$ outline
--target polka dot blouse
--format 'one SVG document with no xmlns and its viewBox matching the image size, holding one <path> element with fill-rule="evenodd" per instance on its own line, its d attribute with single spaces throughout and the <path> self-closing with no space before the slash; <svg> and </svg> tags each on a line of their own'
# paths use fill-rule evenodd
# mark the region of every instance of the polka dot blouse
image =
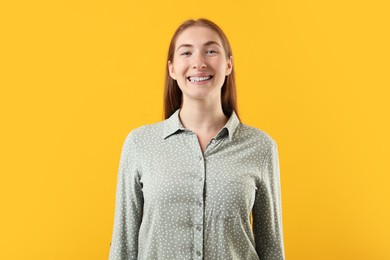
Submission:
<svg viewBox="0 0 390 260">
<path fill-rule="evenodd" d="M 268 134 L 261 130 L 241 123 L 234 111 L 225 125 L 208 144 L 203 154 L 195 133 L 183 127 L 180 120 L 178 108 L 168 119 L 152 124 L 144 125 L 129 132 L 123 144 L 118 173 L 114 224 L 109 256 L 110 260 L 138 259 L 143 260 L 185 260 L 189 259 L 226 260 L 285 260 L 284 251 L 279 164 L 277 144 Z"/>
</svg>

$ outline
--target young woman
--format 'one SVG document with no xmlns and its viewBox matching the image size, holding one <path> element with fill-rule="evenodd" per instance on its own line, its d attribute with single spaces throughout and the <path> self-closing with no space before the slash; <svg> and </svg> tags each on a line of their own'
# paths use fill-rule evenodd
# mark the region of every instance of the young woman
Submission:
<svg viewBox="0 0 390 260">
<path fill-rule="evenodd" d="M 214 23 L 206 19 L 186 20 L 175 32 L 169 47 L 164 98 L 165 120 L 157 123 L 142 126 L 131 131 L 125 139 L 120 160 L 117 187 L 114 225 L 109 259 L 170 260 L 202 259 L 217 260 L 285 260 L 284 250 L 278 151 L 276 142 L 265 132 L 240 122 L 237 111 L 233 60 L 231 47 L 223 31 Z"/>
</svg>

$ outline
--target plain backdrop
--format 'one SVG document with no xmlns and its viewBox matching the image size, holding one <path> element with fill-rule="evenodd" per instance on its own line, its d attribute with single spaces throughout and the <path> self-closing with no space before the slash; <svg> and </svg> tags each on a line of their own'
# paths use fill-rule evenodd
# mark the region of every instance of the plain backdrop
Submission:
<svg viewBox="0 0 390 260">
<path fill-rule="evenodd" d="M 389 59 L 389 1 L 357 1 L 347 0 L 307 1 L 303 0 L 287 1 L 116 1 L 21 1 L 1 0 L 0 5 L 0 150 L 0 206 L 0 259 L 74 260 L 107 259 L 113 224 L 116 181 L 121 149 L 127 133 L 137 127 L 162 120 L 163 85 L 168 45 L 174 31 L 185 19 L 203 17 L 213 20 L 225 31 L 232 45 L 237 79 L 239 111 L 243 123 L 262 129 L 275 139 L 279 147 L 286 260 L 379 260 L 390 259 L 389 162 L 390 131 L 389 122 Z"/>
</svg>

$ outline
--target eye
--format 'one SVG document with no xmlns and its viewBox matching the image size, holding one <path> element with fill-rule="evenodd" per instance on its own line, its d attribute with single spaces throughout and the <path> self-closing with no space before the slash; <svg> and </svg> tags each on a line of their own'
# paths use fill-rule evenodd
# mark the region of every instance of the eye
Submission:
<svg viewBox="0 0 390 260">
<path fill-rule="evenodd" d="M 206 51 L 209 53 L 218 53 L 214 50 L 208 50 L 210 51 Z"/>
<path fill-rule="evenodd" d="M 180 54 L 183 55 L 181 56 L 186 55 L 190 54 L 190 52 L 184 52 Z"/>
</svg>

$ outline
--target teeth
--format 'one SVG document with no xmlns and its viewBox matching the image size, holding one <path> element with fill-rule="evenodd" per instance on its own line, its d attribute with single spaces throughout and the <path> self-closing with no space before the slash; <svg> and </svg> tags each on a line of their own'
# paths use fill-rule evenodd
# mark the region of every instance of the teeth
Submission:
<svg viewBox="0 0 390 260">
<path fill-rule="evenodd" d="M 191 82 L 195 82 L 204 81 L 211 79 L 211 76 L 206 76 L 208 77 L 189 77 L 189 79 Z"/>
</svg>

